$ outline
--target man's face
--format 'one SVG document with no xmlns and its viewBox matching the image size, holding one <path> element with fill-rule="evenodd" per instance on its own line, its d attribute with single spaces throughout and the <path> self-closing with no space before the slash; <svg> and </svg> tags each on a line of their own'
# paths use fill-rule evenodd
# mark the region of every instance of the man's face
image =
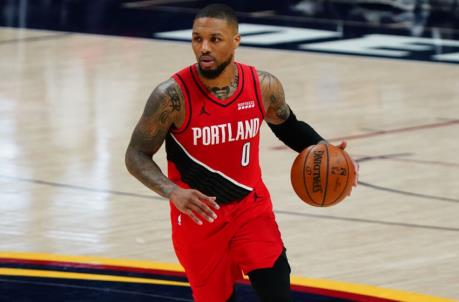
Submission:
<svg viewBox="0 0 459 302">
<path fill-rule="evenodd" d="M 216 78 L 232 61 L 235 50 L 238 46 L 240 41 L 240 35 L 237 33 L 236 28 L 223 19 L 210 18 L 209 17 L 195 19 L 193 26 L 192 41 L 192 47 L 196 57 L 201 74 L 205 77 L 211 79 Z"/>
</svg>

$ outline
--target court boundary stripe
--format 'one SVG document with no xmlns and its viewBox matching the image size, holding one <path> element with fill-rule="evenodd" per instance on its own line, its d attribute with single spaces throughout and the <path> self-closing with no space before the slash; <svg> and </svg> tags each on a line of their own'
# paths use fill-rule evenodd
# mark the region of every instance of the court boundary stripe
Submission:
<svg viewBox="0 0 459 302">
<path fill-rule="evenodd" d="M 395 153 L 397 154 L 376 155 L 372 156 L 364 155 L 360 155 L 355 161 L 361 162 L 379 160 L 388 160 L 402 162 L 407 163 L 411 163 L 427 165 L 434 165 L 441 166 L 449 168 L 455 168 L 459 167 L 459 163 L 442 161 L 437 161 L 417 159 L 405 158 L 405 156 L 410 156 L 415 154 L 412 153 Z"/>
<path fill-rule="evenodd" d="M 328 141 L 350 140 L 365 138 L 391 134 L 398 133 L 415 131 L 419 130 L 430 129 L 455 125 L 459 125 L 459 120 L 448 120 L 448 121 L 436 123 L 419 125 L 392 129 L 384 130 L 373 131 L 365 133 L 334 138 L 332 138 Z"/>
<path fill-rule="evenodd" d="M 298 216 L 303 216 L 307 217 L 327 219 L 347 221 L 356 222 L 377 224 L 393 226 L 407 227 L 434 230 L 450 231 L 459 232 L 459 228 L 446 227 L 426 225 L 415 224 L 396 222 L 385 221 L 364 219 L 360 218 L 344 217 L 327 215 L 315 214 L 296 212 L 280 210 L 276 210 L 275 213 L 278 214 L 284 214 Z"/>
<path fill-rule="evenodd" d="M 352 221 L 364 223 L 380 224 L 385 225 L 408 227 L 428 229 L 434 230 L 455 231 L 459 231 L 459 228 L 452 228 L 436 226 L 426 225 L 422 225 L 410 224 L 398 222 L 390 222 L 375 220 L 368 220 L 356 218 L 333 216 L 319 215 L 303 213 L 285 211 L 281 210 L 274 210 L 275 213 L 281 214 L 301 216 L 307 216 L 316 218 L 327 219 L 331 219 L 347 221 Z M 108 190 L 85 187 L 65 184 L 31 179 L 16 177 L 1 175 L 0 174 L 0 178 L 12 179 L 18 181 L 29 182 L 39 184 L 72 189 L 90 192 L 94 192 L 114 195 L 135 197 L 145 199 L 164 200 L 163 198 L 158 196 L 152 195 L 147 195 L 123 192 L 119 191 Z M 359 185 L 361 182 L 359 180 Z"/>
<path fill-rule="evenodd" d="M 397 153 L 395 154 L 391 154 L 372 156 L 366 156 L 356 159 L 357 162 L 362 162 L 376 160 L 380 159 L 385 160 L 392 160 L 404 162 L 410 162 L 424 164 L 443 165 L 441 166 L 454 167 L 459 166 L 459 164 L 455 163 L 451 163 L 435 161 L 428 161 L 418 160 L 412 159 L 400 158 L 400 156 L 412 155 L 412 153 Z M 373 189 L 404 195 L 422 198 L 427 199 L 432 199 L 440 201 L 458 203 L 459 199 L 457 199 L 446 197 L 419 193 L 401 190 L 390 188 L 372 184 L 367 182 L 359 181 L 359 185 L 365 186 Z"/>
<path fill-rule="evenodd" d="M 409 302 L 413 301 L 420 302 L 453 302 L 454 300 L 415 293 L 383 288 L 369 285 L 364 285 L 331 280 L 307 278 L 291 276 L 292 285 L 309 287 L 313 287 L 318 289 L 331 290 L 353 294 L 362 295 L 379 298 L 390 299 L 397 301 L 404 301 Z M 112 265 L 119 265 L 125 267 L 159 268 L 166 268 L 174 270 L 181 268 L 176 264 L 145 261 L 112 259 L 99 257 L 85 256 L 69 256 L 40 253 L 14 252 L 0 252 L 0 257 L 5 258 L 58 261 L 81 263 L 89 263 Z M 63 276 L 67 277 L 74 276 L 82 278 L 88 277 L 93 274 L 72 273 L 32 270 L 10 269 L 4 269 L 0 268 L 0 274 L 5 273 L 20 275 L 20 272 L 39 277 L 43 275 L 36 275 L 42 272 L 47 273 L 49 278 L 52 276 Z M 129 280 L 124 282 L 134 282 L 134 280 L 144 281 L 150 283 L 162 280 L 155 280 L 142 278 L 128 277 L 113 277 L 113 279 L 106 281 Z M 167 281 L 168 283 L 181 286 L 185 282 Z M 106 275 L 98 275 L 97 278 L 108 279 Z"/>
<path fill-rule="evenodd" d="M 4 266 L 2 267 L 35 269 L 35 267 L 45 267 L 49 270 L 60 270 L 57 268 L 65 268 L 66 271 L 73 272 L 90 273 L 95 270 L 107 272 L 114 275 L 113 272 L 119 272 L 121 277 L 126 273 L 133 273 L 145 275 L 146 274 L 151 275 L 166 276 L 169 278 L 177 278 L 170 281 L 182 281 L 178 279 L 187 278 L 183 270 L 180 265 L 177 270 L 161 269 L 145 268 L 130 266 L 125 266 L 101 264 L 91 264 L 82 262 L 47 260 L 15 259 L 17 258 L 4 258 L 0 257 L 0 263 Z M 26 267 L 17 267 L 20 266 L 28 266 Z M 69 270 L 71 267 L 72 271 Z"/>
<path fill-rule="evenodd" d="M 365 186 L 374 189 L 388 192 L 400 194 L 410 196 L 422 198 L 427 199 L 434 199 L 439 201 L 457 203 L 459 202 L 459 199 L 457 199 L 425 194 L 412 192 L 395 189 L 390 188 L 376 185 L 369 183 L 361 181 L 358 181 L 359 185 Z"/>
<path fill-rule="evenodd" d="M 111 282 L 117 282 L 134 283 L 147 284 L 162 285 L 177 286 L 188 287 L 189 283 L 187 282 L 173 281 L 157 279 L 152 279 L 137 277 L 129 277 L 112 275 L 108 275 L 88 273 L 83 273 L 67 272 L 47 270 L 30 269 L 12 268 L 0 268 L 0 276 L 34 277 L 47 278 L 69 279 L 76 280 L 104 281 Z"/>
<path fill-rule="evenodd" d="M 0 178 L 12 179 L 13 180 L 32 183 L 43 185 L 47 185 L 51 186 L 71 189 L 89 192 L 108 194 L 123 196 L 135 197 L 145 199 L 150 199 L 163 200 L 165 199 L 152 193 L 152 195 L 141 194 L 126 192 L 112 190 L 102 189 L 80 186 L 62 183 L 55 182 L 21 177 L 16 177 L 4 175 L 0 175 Z"/>
<path fill-rule="evenodd" d="M 74 35 L 74 33 L 64 32 L 63 33 L 59 33 L 57 34 L 40 36 L 28 37 L 17 39 L 0 40 L 0 45 L 11 45 L 16 43 L 31 42 L 42 41 L 47 40 L 51 40 L 60 38 L 64 38 L 69 36 Z"/>
<path fill-rule="evenodd" d="M 293 285 L 298 285 L 322 289 L 336 290 L 341 292 L 356 293 L 372 297 L 398 301 L 435 302 L 454 302 L 454 300 L 446 298 L 425 295 L 413 292 L 390 289 L 376 286 L 359 284 L 337 281 L 322 279 L 316 279 L 292 276 L 291 279 Z"/>
<path fill-rule="evenodd" d="M 5 258 L 21 260 L 34 260 L 67 263 L 78 263 L 97 266 L 98 265 L 102 265 L 115 266 L 128 268 L 135 267 L 133 268 L 152 269 L 167 270 L 175 272 L 183 272 L 184 270 L 182 266 L 175 263 L 171 263 L 150 261 L 122 259 L 117 259 L 101 257 L 85 256 L 73 256 L 45 253 L 18 252 L 6 251 L 0 251 L 0 258 Z"/>
<path fill-rule="evenodd" d="M 391 299 L 374 296 L 370 296 L 362 294 L 357 294 L 353 293 L 321 288 L 308 286 L 292 285 L 291 288 L 297 292 L 305 292 L 308 294 L 314 294 L 322 296 L 337 298 L 344 299 L 347 301 L 362 302 L 398 302 L 398 301 Z"/>
<path fill-rule="evenodd" d="M 177 272 L 129 267 L 119 267 L 107 265 L 93 265 L 81 263 L 32 260 L 5 258 L 0 258 L 0 264 L 4 265 L 4 268 L 17 269 L 23 269 L 51 271 L 56 271 L 61 272 L 63 270 L 55 269 L 60 267 L 65 268 L 65 272 L 74 273 L 100 274 L 114 276 L 122 276 L 152 279 L 158 279 L 170 281 L 186 282 L 186 276 L 184 272 Z M 307 294 L 313 294 L 323 296 L 350 299 L 354 301 L 377 302 L 394 302 L 394 300 L 390 300 L 357 294 L 333 290 L 331 289 L 325 289 L 307 286 L 292 285 L 292 290 L 299 292 L 303 292 Z M 127 273 L 138 272 L 146 274 L 151 274 L 151 276 L 142 276 L 120 275 L 113 272 Z M 18 265 L 24 264 L 27 265 L 31 264 L 37 267 L 10 267 L 9 264 Z M 185 280 L 163 279 L 175 275 L 180 277 Z M 250 285 L 249 280 L 238 281 L 239 284 Z M 79 269 L 81 268 L 87 269 L 84 271 L 75 271 L 75 269 Z"/>
<path fill-rule="evenodd" d="M 91 281 L 112 282 L 121 282 L 139 284 L 148 284 L 157 285 L 176 286 L 189 287 L 189 282 L 166 281 L 158 279 L 143 278 L 137 277 L 123 277 L 111 275 L 104 275 L 89 273 L 80 273 L 56 271 L 49 270 L 29 269 L 7 268 L 0 268 L 0 276 L 15 277 L 37 278 L 56 279 L 63 279 Z M 352 299 L 353 301 L 390 302 L 395 301 L 384 298 L 369 296 L 351 292 L 332 290 L 327 288 L 323 289 L 321 288 L 308 286 L 304 287 L 299 285 L 293 285 L 292 290 L 299 292 L 303 292 L 307 294 L 314 294 L 327 297 Z M 242 284 L 248 285 L 248 282 L 242 282 Z M 27 281 L 23 281 L 27 283 L 34 283 Z M 46 284 L 49 282 L 40 282 Z"/>
<path fill-rule="evenodd" d="M 135 291 L 124 290 L 93 287 L 94 286 L 85 286 L 69 284 L 63 284 L 50 282 L 46 282 L 30 281 L 20 280 L 6 279 L 0 278 L 0 282 L 20 284 L 25 284 L 45 286 L 52 287 L 61 287 L 78 289 L 82 289 L 89 290 L 87 289 L 98 291 L 118 293 L 126 294 L 130 294 L 138 296 L 143 296 L 154 297 L 165 298 L 163 295 L 151 294 Z M 172 297 L 166 297 L 170 300 L 181 301 L 189 301 L 193 302 L 192 300 L 184 298 Z"/>
</svg>

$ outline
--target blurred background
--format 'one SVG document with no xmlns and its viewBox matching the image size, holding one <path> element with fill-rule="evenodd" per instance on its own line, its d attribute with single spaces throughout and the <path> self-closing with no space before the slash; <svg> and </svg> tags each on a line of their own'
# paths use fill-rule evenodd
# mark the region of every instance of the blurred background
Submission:
<svg viewBox="0 0 459 302">
<path fill-rule="evenodd" d="M 459 299 L 459 163 L 458 120 L 459 102 L 459 0 L 273 1 L 220 1 L 232 5 L 239 18 L 243 46 L 237 52 L 237 59 L 271 72 L 283 82 L 287 99 L 300 117 L 307 121 L 332 142 L 349 141 L 348 152 L 361 162 L 360 184 L 350 199 L 335 207 L 324 209 L 305 206 L 294 194 L 290 186 L 289 170 L 295 154 L 284 147 L 265 126 L 262 130 L 261 159 L 265 182 L 271 190 L 277 217 L 288 251 L 294 275 L 317 279 L 341 281 Z M 50 301 L 45 289 L 43 300 L 34 297 L 28 300 L 3 294 L 14 288 L 2 269 L 16 267 L 1 260 L 3 253 L 13 252 L 105 257 L 177 263 L 170 239 L 169 205 L 129 175 L 124 164 L 124 153 L 132 131 L 153 88 L 179 69 L 195 62 L 189 43 L 192 21 L 197 11 L 211 1 L 179 0 L 120 1 L 112 0 L 0 0 L 0 205 L 0 302 L 22 301 Z M 165 171 L 166 156 L 162 149 L 156 157 Z M 51 301 L 110 301 L 81 299 L 76 294 L 74 300 L 57 298 Z M 14 294 L 31 293 L 30 288 L 18 286 Z M 139 301 L 137 296 L 116 301 Z M 430 298 L 426 300 L 413 299 L 404 301 L 440 301 Z"/>
<path fill-rule="evenodd" d="M 240 0 L 230 1 L 220 1 L 229 4 L 238 12 L 241 22 L 253 22 L 267 24 L 336 29 L 338 25 L 345 37 L 367 33 L 386 33 L 407 35 L 419 37 L 441 37 L 445 39 L 458 39 L 458 33 L 454 30 L 459 28 L 459 0 L 312 0 L 280 1 L 268 0 L 244 1 Z M 197 9 L 213 1 L 187 0 L 146 0 L 142 1 L 102 0 L 1 0 L 0 5 L 0 26 L 29 28 L 141 37 L 151 37 L 155 32 L 169 30 L 188 28 Z"/>
</svg>

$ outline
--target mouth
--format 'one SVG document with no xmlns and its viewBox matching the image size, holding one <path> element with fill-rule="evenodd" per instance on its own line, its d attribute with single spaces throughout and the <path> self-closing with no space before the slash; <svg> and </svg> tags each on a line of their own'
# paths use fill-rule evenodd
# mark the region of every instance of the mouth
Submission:
<svg viewBox="0 0 459 302">
<path fill-rule="evenodd" d="M 208 69 L 212 67 L 215 63 L 215 61 L 213 57 L 209 55 L 202 55 L 199 59 L 199 65 L 204 69 Z"/>
</svg>

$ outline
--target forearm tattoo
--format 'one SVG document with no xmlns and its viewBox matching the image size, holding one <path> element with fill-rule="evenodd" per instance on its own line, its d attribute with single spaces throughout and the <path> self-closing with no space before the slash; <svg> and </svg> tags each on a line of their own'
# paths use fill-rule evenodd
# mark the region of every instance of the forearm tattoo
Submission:
<svg viewBox="0 0 459 302">
<path fill-rule="evenodd" d="M 154 90 L 146 104 L 144 112 L 133 133 L 126 155 L 126 164 L 129 171 L 145 185 L 162 196 L 167 198 L 176 187 L 162 172 L 158 165 L 153 161 L 152 157 L 162 145 L 171 126 L 176 122 L 183 105 L 183 97 L 179 88 L 175 82 L 169 80 L 159 86 Z"/>
</svg>

